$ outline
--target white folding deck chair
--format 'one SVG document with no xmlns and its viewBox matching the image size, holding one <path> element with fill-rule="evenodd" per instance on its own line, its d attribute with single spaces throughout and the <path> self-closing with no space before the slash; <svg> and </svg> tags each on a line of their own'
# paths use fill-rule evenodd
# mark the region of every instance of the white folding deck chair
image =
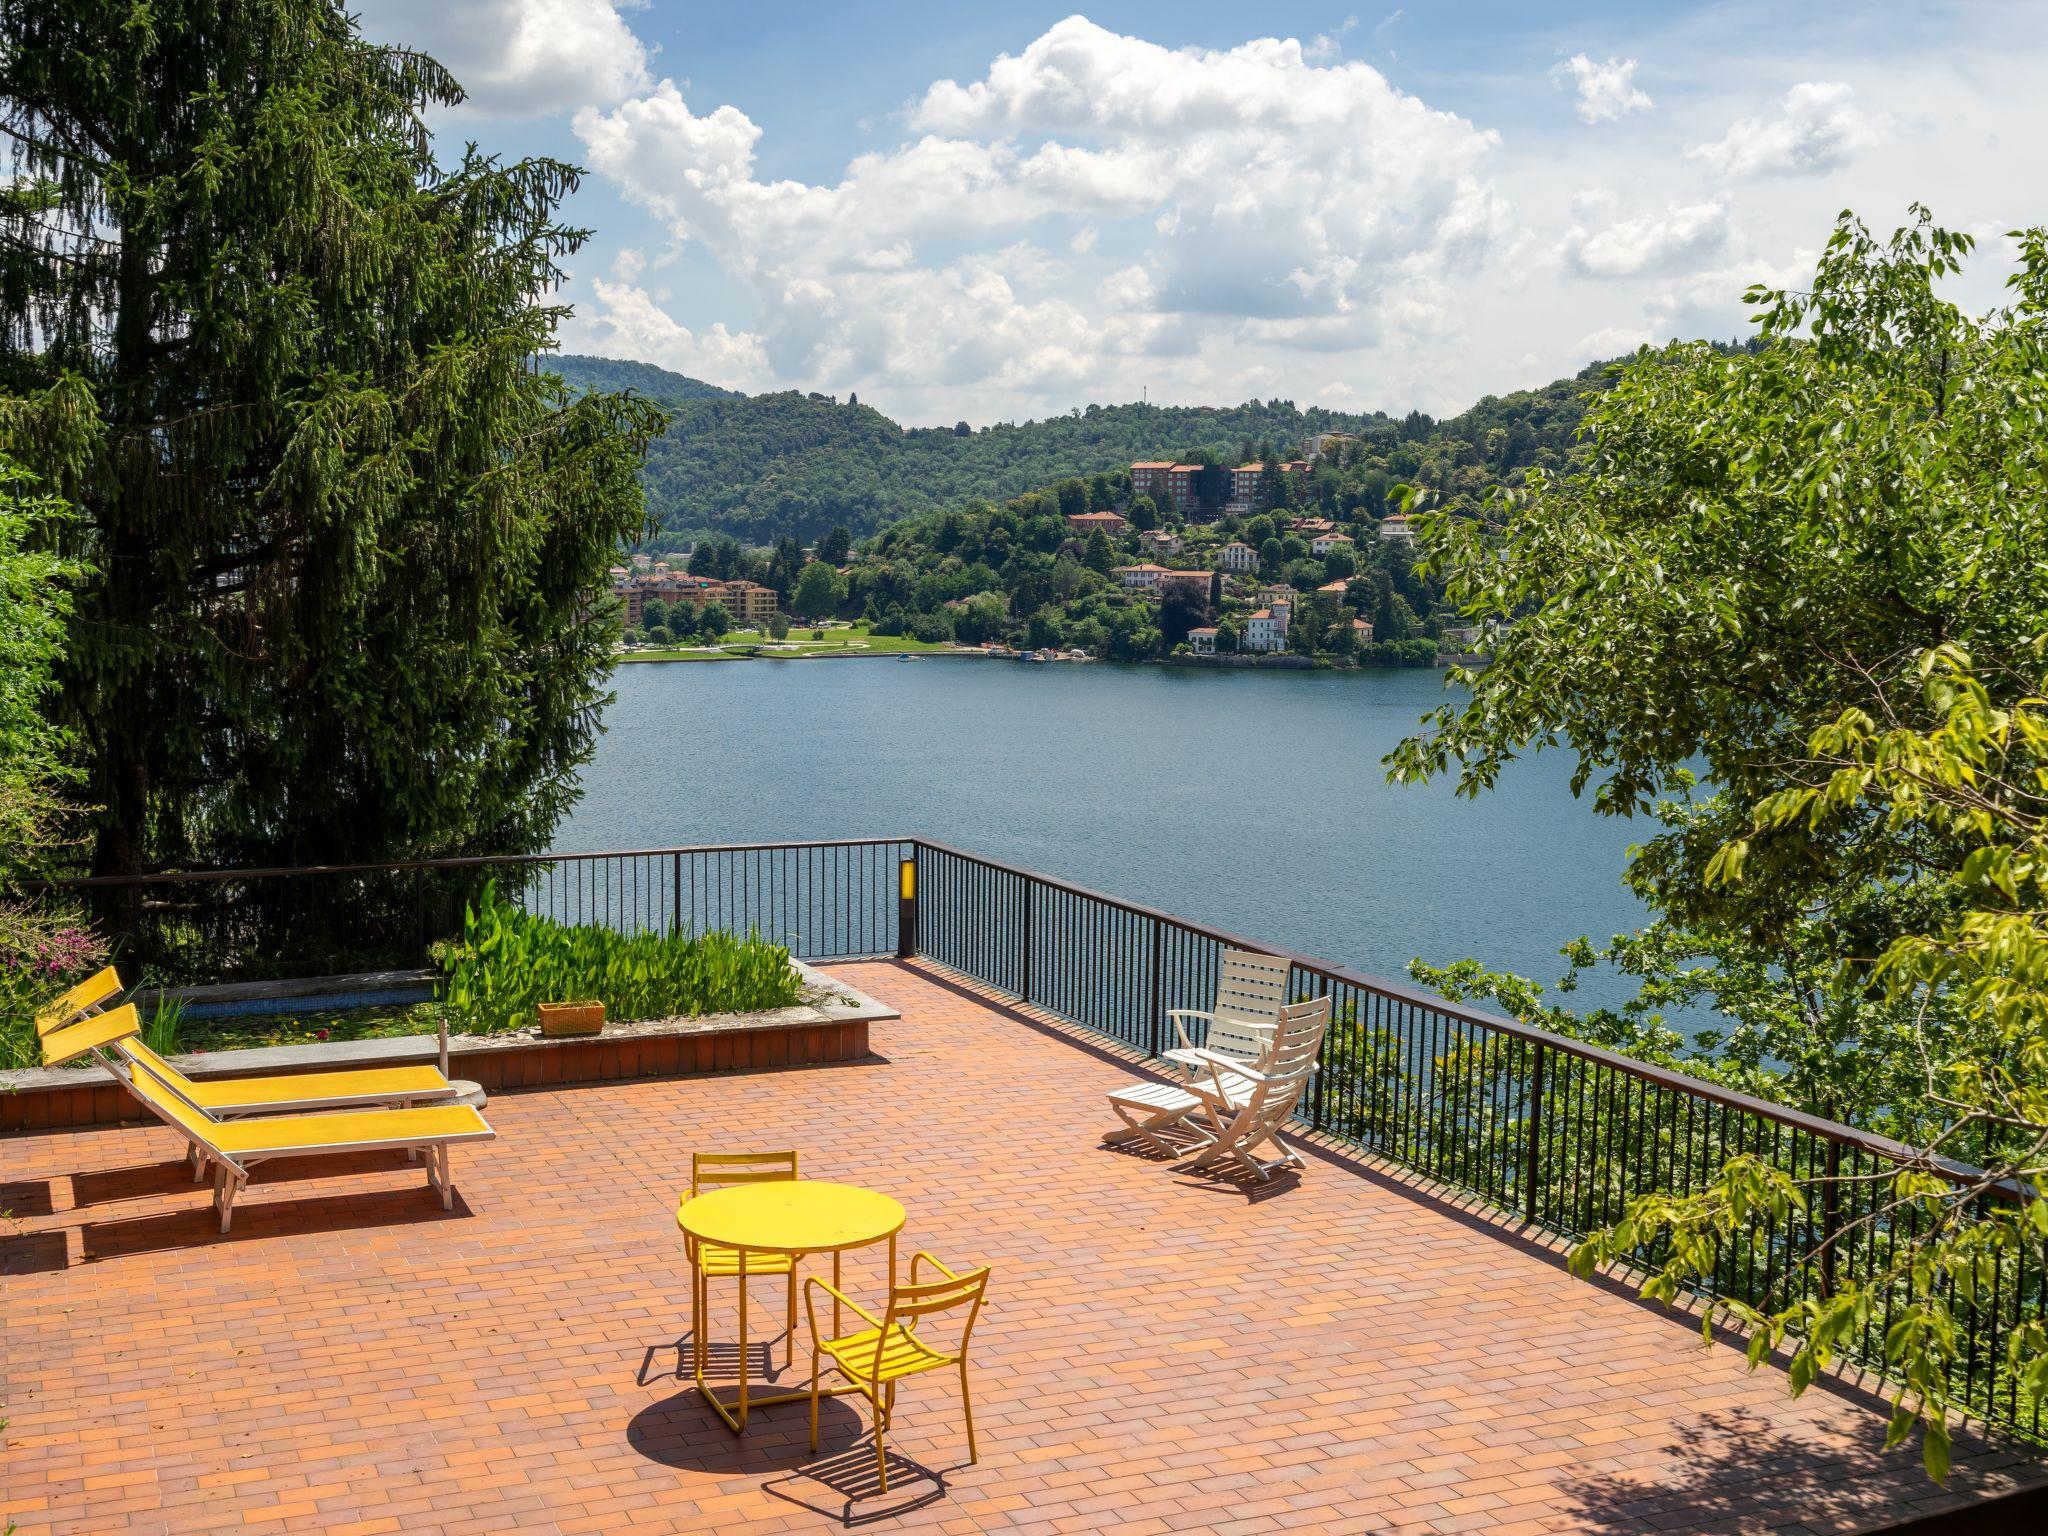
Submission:
<svg viewBox="0 0 2048 1536">
<path fill-rule="evenodd" d="M 1285 1042 L 1292 1051 L 1307 1039 L 1309 1070 L 1312 1074 L 1330 1015 L 1330 999 L 1316 998 L 1282 1006 L 1255 1060 L 1199 1048 L 1174 1053 L 1177 1065 L 1190 1074 L 1184 1082 L 1139 1082 L 1112 1091 L 1107 1099 L 1124 1126 L 1105 1135 L 1105 1143 L 1113 1145 L 1136 1140 L 1170 1156 L 1190 1149 L 1172 1138 L 1191 1138 L 1196 1145 L 1210 1143 L 1222 1135 L 1226 1124 L 1253 1096 Z"/>
<path fill-rule="evenodd" d="M 1251 1062 L 1258 1060 L 1269 1046 L 1286 997 L 1292 962 L 1257 952 L 1227 949 L 1222 952 L 1218 985 L 1212 1010 L 1169 1009 L 1167 1015 L 1176 1029 L 1179 1045 L 1162 1056 L 1181 1070 L 1183 1078 L 1192 1078 L 1204 1070 L 1204 1062 L 1192 1053 L 1203 1050 Z M 1205 1021 L 1192 1031 L 1189 1021 Z"/>
<path fill-rule="evenodd" d="M 1270 1054 L 1261 1065 L 1230 1070 L 1214 1065 L 1209 1081 L 1195 1081 L 1192 1093 L 1201 1098 L 1217 1131 L 1212 1143 L 1196 1157 L 1193 1166 L 1198 1169 L 1234 1159 L 1262 1183 L 1278 1168 L 1303 1165 L 1301 1156 L 1279 1138 L 1279 1129 L 1292 1117 L 1312 1077 L 1331 1016 L 1331 1003 L 1327 997 L 1314 1000 L 1315 1007 L 1282 1022 Z M 1257 1157 L 1254 1149 L 1268 1143 L 1279 1155 L 1271 1160 Z"/>
</svg>

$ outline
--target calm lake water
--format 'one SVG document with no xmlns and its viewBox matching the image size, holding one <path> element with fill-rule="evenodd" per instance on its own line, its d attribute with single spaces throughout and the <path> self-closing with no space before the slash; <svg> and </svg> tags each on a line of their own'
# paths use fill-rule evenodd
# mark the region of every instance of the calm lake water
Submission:
<svg viewBox="0 0 2048 1536">
<path fill-rule="evenodd" d="M 1369 972 L 1402 979 L 1413 956 L 1443 963 L 1468 956 L 1548 982 L 1560 973 L 1559 945 L 1582 933 L 1600 940 L 1640 925 L 1643 909 L 1620 884 L 1626 848 L 1651 828 L 1599 817 L 1568 793 L 1569 758 L 1553 753 L 1511 766 L 1497 789 L 1475 802 L 1456 799 L 1448 784 L 1389 786 L 1379 760 L 1442 696 L 1442 674 L 1426 670 L 1335 673 L 1235 672 L 931 658 L 622 666 L 581 804 L 555 842 L 569 851 L 703 843 L 921 835 Z M 1580 991 L 1581 1003 L 1619 1001 L 1624 989 L 1601 984 Z"/>
</svg>

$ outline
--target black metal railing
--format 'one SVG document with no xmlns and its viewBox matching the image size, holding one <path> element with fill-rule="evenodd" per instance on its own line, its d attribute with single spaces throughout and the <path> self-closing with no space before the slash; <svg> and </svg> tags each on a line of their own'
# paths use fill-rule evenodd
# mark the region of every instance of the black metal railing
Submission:
<svg viewBox="0 0 2048 1536">
<path fill-rule="evenodd" d="M 1798 1176 L 1829 1179 L 1808 1209 L 1725 1245 L 1701 1298 L 1777 1304 L 1881 1276 L 1920 1218 L 1909 1209 L 1871 1219 L 1889 1199 L 1884 1173 L 1913 1154 L 1900 1144 L 1349 969 L 923 839 L 879 838 L 425 861 L 319 869 L 219 871 L 58 882 L 110 914 L 122 963 L 164 981 L 256 979 L 423 965 L 432 942 L 460 932 L 462 908 L 489 881 L 540 914 L 632 930 L 756 931 L 806 959 L 915 954 L 1153 1057 L 1171 1046 L 1166 1010 L 1208 1006 L 1226 946 L 1287 958 L 1295 997 L 1330 996 L 1333 1016 L 1320 1070 L 1298 1116 L 1308 1125 L 1485 1201 L 1542 1232 L 1573 1240 L 1612 1223 L 1636 1194 L 1696 1192 L 1736 1153 L 1752 1153 Z M 1953 1299 L 1966 1333 L 1957 1402 L 1987 1420 L 2040 1437 L 2042 1416 L 2005 1364 L 2004 1343 L 2023 1322 L 2048 1316 L 2048 1251 L 2038 1244 L 1999 1255 L 1975 1300 Z M 1908 1292 L 1894 1288 L 1847 1354 L 1882 1372 L 1882 1341 Z"/>
<path fill-rule="evenodd" d="M 1294 997 L 1330 996 L 1333 1022 L 1301 1121 L 1437 1181 L 1468 1191 L 1543 1232 L 1574 1240 L 1612 1224 L 1637 1194 L 1698 1192 L 1737 1153 L 1751 1153 L 1799 1177 L 1825 1180 L 1807 1208 L 1724 1245 L 1700 1298 L 1776 1306 L 1884 1275 L 1921 1218 L 1909 1209 L 1871 1219 L 1891 1200 L 1885 1173 L 1914 1155 L 1902 1144 L 1317 959 L 928 841 L 916 843 L 918 952 L 938 963 L 1152 1056 L 1168 1047 L 1166 1009 L 1208 1006 L 1224 947 L 1256 950 L 1289 960 Z M 1949 1297 L 1966 1331 L 1956 1401 L 1985 1420 L 2041 1437 L 2041 1405 L 2027 1398 L 2005 1361 L 2005 1342 L 2022 1322 L 2048 1316 L 2048 1246 L 2000 1254 L 1975 1303 Z M 1881 1373 L 1884 1338 L 1909 1292 L 1893 1287 L 1847 1355 Z"/>
<path fill-rule="evenodd" d="M 112 938 L 122 968 L 164 984 L 277 979 L 423 967 L 435 942 L 460 935 L 465 908 L 490 884 L 531 911 L 569 923 L 597 923 L 625 931 L 756 932 L 804 958 L 829 959 L 896 953 L 897 868 L 912 846 L 903 839 L 846 840 L 440 859 L 323 867 L 184 872 L 50 882 L 88 904 Z"/>
</svg>

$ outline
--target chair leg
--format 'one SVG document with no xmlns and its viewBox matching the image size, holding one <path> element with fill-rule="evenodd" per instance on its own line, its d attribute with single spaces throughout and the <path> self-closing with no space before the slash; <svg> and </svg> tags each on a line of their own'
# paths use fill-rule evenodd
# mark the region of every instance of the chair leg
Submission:
<svg viewBox="0 0 2048 1536">
<path fill-rule="evenodd" d="M 188 1150 L 193 1169 L 193 1180 L 194 1184 L 204 1182 L 206 1178 L 207 1161 L 203 1150 L 196 1143 Z"/>
<path fill-rule="evenodd" d="M 797 1278 L 795 1264 L 792 1263 L 788 1276 L 786 1307 L 785 1346 L 785 1368 L 793 1367 L 793 1349 L 797 1310 Z"/>
<path fill-rule="evenodd" d="M 809 1393 L 809 1441 L 811 1453 L 818 1451 L 818 1438 L 821 1358 L 820 1352 L 813 1349 Z"/>
<path fill-rule="evenodd" d="M 707 1365 L 705 1337 L 707 1327 L 708 1289 L 702 1269 L 693 1265 L 692 1271 L 694 1327 L 692 1341 L 693 1364 L 697 1374 L 701 1376 Z"/>
<path fill-rule="evenodd" d="M 225 1235 L 230 1231 L 233 1202 L 247 1175 L 238 1170 L 222 1169 L 216 1185 L 217 1201 L 220 1217 L 220 1232 Z"/>
<path fill-rule="evenodd" d="M 887 1418 L 887 1411 L 880 1400 L 873 1400 L 872 1404 L 875 1420 L 874 1429 L 879 1487 L 880 1493 L 886 1493 L 888 1489 L 884 1435 Z"/>
<path fill-rule="evenodd" d="M 978 1459 L 969 1387 L 967 1362 L 963 1356 L 960 1365 L 960 1376 L 963 1408 L 970 1463 L 977 1463 Z"/>
</svg>

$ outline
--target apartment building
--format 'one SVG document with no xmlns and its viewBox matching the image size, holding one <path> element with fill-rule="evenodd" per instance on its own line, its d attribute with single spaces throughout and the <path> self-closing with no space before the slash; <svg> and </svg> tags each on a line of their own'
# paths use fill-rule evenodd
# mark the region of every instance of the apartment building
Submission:
<svg viewBox="0 0 2048 1536">
<path fill-rule="evenodd" d="M 1131 463 L 1129 469 L 1134 495 L 1145 495 L 1164 497 L 1168 495 L 1167 475 L 1175 468 L 1173 461 L 1140 461 Z"/>
<path fill-rule="evenodd" d="M 721 604 L 739 625 L 762 624 L 778 610 L 778 598 L 773 589 L 745 580 L 725 581 L 669 571 L 664 563 L 648 574 L 636 576 L 614 573 L 612 589 L 621 602 L 623 626 L 630 630 L 642 627 L 646 602 L 657 598 L 669 608 L 684 604 L 700 609 L 715 601 Z"/>
</svg>

